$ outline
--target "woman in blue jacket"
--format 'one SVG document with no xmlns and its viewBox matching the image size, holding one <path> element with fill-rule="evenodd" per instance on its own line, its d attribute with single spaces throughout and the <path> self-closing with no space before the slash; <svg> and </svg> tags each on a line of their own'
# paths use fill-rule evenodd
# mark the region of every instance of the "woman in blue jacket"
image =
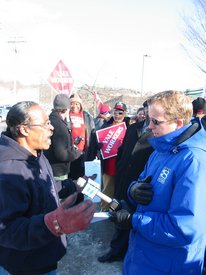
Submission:
<svg viewBox="0 0 206 275">
<path fill-rule="evenodd" d="M 205 179 L 206 163 L 206 133 L 200 122 L 193 125 L 190 124 L 192 113 L 192 105 L 190 99 L 181 92 L 171 91 L 166 91 L 153 96 L 148 101 L 150 122 L 149 127 L 152 131 L 154 135 L 149 141 L 155 150 L 152 154 L 137 182 L 132 182 L 128 190 L 129 199 L 136 205 L 136 211 L 132 214 L 130 210 L 123 209 L 116 213 L 116 217 L 115 222 L 120 226 L 124 225 L 131 228 L 129 247 L 124 263 L 123 274 L 154 275 L 172 274 L 177 275 L 185 275 L 192 274 L 199 275 L 202 273 L 206 238 L 206 183 Z M 153 197 L 148 205 L 143 205 L 138 203 L 142 190 L 142 181 L 149 176 L 151 177 L 151 182 L 144 185 L 153 190 Z M 148 189 L 149 195 L 151 195 L 151 189 Z"/>
</svg>

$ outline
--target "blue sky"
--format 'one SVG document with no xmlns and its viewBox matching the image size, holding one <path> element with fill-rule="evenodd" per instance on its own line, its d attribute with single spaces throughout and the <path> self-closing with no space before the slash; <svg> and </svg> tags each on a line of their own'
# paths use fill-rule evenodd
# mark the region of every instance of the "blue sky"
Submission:
<svg viewBox="0 0 206 275">
<path fill-rule="evenodd" d="M 21 80 L 27 83 L 32 82 L 38 82 L 47 79 L 59 60 L 63 61 L 69 69 L 74 79 L 75 87 L 85 84 L 91 85 L 110 86 L 132 88 L 139 91 L 141 87 L 143 54 L 152 56 L 144 59 L 144 75 L 143 88 L 144 92 L 151 91 L 156 92 L 168 89 L 176 89 L 180 90 L 200 88 L 204 85 L 205 77 L 192 63 L 180 46 L 180 42 L 184 40 L 181 33 L 182 23 L 180 16 L 183 12 L 192 16 L 192 0 L 86 0 L 0 0 L 0 57 L 1 61 L 0 66 L 1 73 L 0 79 L 14 79 Z M 18 53 L 14 54 L 9 43 L 14 37 L 25 42 L 17 44 Z"/>
</svg>

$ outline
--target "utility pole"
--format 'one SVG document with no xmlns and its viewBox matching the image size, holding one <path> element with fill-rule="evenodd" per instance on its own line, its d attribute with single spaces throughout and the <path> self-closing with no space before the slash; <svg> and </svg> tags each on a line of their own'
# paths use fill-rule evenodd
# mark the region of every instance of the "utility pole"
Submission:
<svg viewBox="0 0 206 275">
<path fill-rule="evenodd" d="M 25 43 L 27 42 L 20 37 L 12 37 L 11 39 L 6 42 L 12 46 L 11 48 L 14 53 L 14 71 L 15 71 L 13 87 L 13 91 L 15 95 L 16 98 L 17 94 L 17 90 L 16 85 L 17 79 L 16 79 L 17 63 L 17 55 L 19 51 L 18 47 L 16 46 L 19 45 L 23 43 Z"/>
<path fill-rule="evenodd" d="M 143 55 L 142 64 L 142 69 L 141 84 L 141 98 L 143 95 L 143 89 L 144 75 L 144 66 L 145 58 L 150 57 L 152 56 L 145 54 Z"/>
</svg>

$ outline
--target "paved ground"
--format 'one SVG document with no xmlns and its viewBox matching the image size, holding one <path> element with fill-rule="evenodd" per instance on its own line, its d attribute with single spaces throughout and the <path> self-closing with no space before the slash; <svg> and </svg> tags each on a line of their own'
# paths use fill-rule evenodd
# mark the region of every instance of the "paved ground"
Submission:
<svg viewBox="0 0 206 275">
<path fill-rule="evenodd" d="M 109 247 L 110 240 L 113 233 L 113 225 L 108 220 L 104 220 L 93 224 L 87 230 L 70 235 L 68 241 L 68 251 L 64 258 L 60 261 L 58 271 L 58 275 L 104 275 L 109 274 L 116 275 L 120 275 L 122 270 L 122 262 L 106 263 L 100 263 L 97 261 L 97 257 L 105 253 Z"/>
</svg>

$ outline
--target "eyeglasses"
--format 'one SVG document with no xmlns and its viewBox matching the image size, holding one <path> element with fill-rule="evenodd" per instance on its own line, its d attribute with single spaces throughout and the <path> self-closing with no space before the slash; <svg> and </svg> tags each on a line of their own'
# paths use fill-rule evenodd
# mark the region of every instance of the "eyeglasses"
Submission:
<svg viewBox="0 0 206 275">
<path fill-rule="evenodd" d="M 171 121 L 172 120 L 164 121 L 160 121 L 156 119 L 150 118 L 149 121 L 151 122 L 156 126 L 157 126 L 164 123 Z"/>
<path fill-rule="evenodd" d="M 114 111 L 113 113 L 115 114 L 122 115 L 125 113 L 122 111 Z"/>
<path fill-rule="evenodd" d="M 24 125 L 31 127 L 37 127 L 35 126 L 39 127 L 46 128 L 44 129 L 50 128 L 51 124 L 52 125 L 50 120 L 46 121 L 45 123 L 39 124 L 21 124 Z"/>
</svg>

